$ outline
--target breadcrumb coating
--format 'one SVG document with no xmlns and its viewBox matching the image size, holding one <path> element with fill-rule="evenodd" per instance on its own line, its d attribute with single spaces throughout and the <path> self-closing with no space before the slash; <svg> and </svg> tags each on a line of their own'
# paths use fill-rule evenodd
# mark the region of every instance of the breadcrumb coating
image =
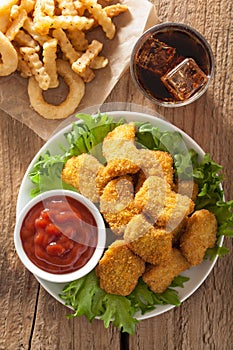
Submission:
<svg viewBox="0 0 233 350">
<path fill-rule="evenodd" d="M 147 266 L 146 270 L 142 277 L 143 281 L 147 284 L 152 291 L 156 293 L 160 293 L 164 292 L 171 283 L 175 277 L 179 275 L 182 272 L 190 268 L 189 264 L 185 258 L 177 248 L 173 248 L 169 261 L 156 266 L 152 265 Z"/>
<path fill-rule="evenodd" d="M 132 292 L 136 286 L 139 278 L 145 270 L 145 262 L 139 257 L 134 254 L 127 246 L 124 241 L 120 240 L 115 242 L 110 246 L 101 259 L 96 269 L 96 273 L 100 280 L 100 287 L 108 293 L 126 296 Z"/>
<path fill-rule="evenodd" d="M 128 158 L 132 152 L 133 160 L 135 157 L 134 155 L 137 150 L 135 146 L 135 137 L 136 127 L 132 122 L 131 124 L 123 124 L 118 126 L 112 131 L 108 133 L 103 142 L 102 148 L 103 154 L 107 161 L 114 159 Z"/>
<path fill-rule="evenodd" d="M 198 194 L 199 189 L 198 188 L 198 184 L 193 181 L 187 180 L 182 180 L 175 184 L 174 188 L 173 188 L 175 192 L 181 194 L 181 195 L 185 195 L 192 199 L 194 202 Z"/>
<path fill-rule="evenodd" d="M 151 176 L 146 179 L 142 186 L 136 194 L 134 202 L 139 211 L 149 216 L 153 222 L 157 226 L 166 228 L 167 231 L 171 231 L 175 229 L 182 221 L 182 220 L 194 210 L 194 203 L 191 199 L 186 196 L 181 195 L 176 193 L 172 191 L 170 185 L 163 179 L 157 176 Z"/>
<path fill-rule="evenodd" d="M 109 160 L 106 166 L 100 169 L 97 175 L 96 180 L 96 186 L 99 194 L 101 195 L 103 192 L 104 187 L 106 186 L 108 182 L 117 177 L 122 176 L 129 174 L 134 174 L 138 172 L 139 168 L 140 167 L 131 161 L 131 160 L 121 158 L 123 159 L 115 159 Z"/>
<path fill-rule="evenodd" d="M 134 206 L 133 199 L 134 201 L 134 192 L 133 181 L 130 176 L 124 176 L 112 180 L 106 185 L 100 198 L 100 211 L 109 225 L 112 231 L 117 235 L 122 235 L 126 226 L 131 219 L 137 212 L 137 210 Z"/>
<path fill-rule="evenodd" d="M 138 153 L 138 161 L 141 169 L 144 173 L 146 178 L 150 177 L 151 176 L 158 176 L 165 179 L 172 188 L 173 184 L 173 177 L 174 173 L 173 166 L 173 160 L 172 155 L 167 152 L 158 150 L 154 150 L 140 149 Z"/>
<path fill-rule="evenodd" d="M 127 226 L 124 235 L 124 239 L 127 243 L 129 248 L 136 254 L 141 257 L 144 261 L 156 265 L 169 260 L 172 250 L 172 233 L 169 233 L 164 230 L 153 227 L 146 219 L 142 213 L 133 217 Z"/>
<path fill-rule="evenodd" d="M 78 156 L 74 156 L 67 161 L 63 169 L 62 174 L 62 180 L 68 184 L 76 188 L 81 194 L 85 196 L 93 202 L 95 203 L 99 202 L 99 194 L 97 190 L 96 183 L 96 178 L 99 171 L 105 167 L 95 158 L 91 154 L 84 153 Z"/>
<path fill-rule="evenodd" d="M 181 236 L 180 241 L 180 248 L 182 253 L 186 258 L 190 264 L 194 266 L 200 264 L 203 260 L 207 249 L 213 247 L 216 241 L 217 235 L 217 221 L 215 215 L 209 211 L 205 209 L 200 209 L 202 210 L 195 211 L 192 215 L 188 220 L 186 229 Z"/>
</svg>

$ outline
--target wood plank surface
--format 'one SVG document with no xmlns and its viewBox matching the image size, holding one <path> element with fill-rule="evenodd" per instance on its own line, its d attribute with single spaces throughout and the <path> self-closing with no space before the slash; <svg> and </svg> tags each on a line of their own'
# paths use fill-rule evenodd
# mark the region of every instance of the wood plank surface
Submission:
<svg viewBox="0 0 233 350">
<path fill-rule="evenodd" d="M 233 276 L 233 247 L 232 240 L 226 238 L 225 245 L 231 250 L 227 256 L 219 260 L 206 280 L 196 292 L 179 307 L 157 317 L 145 320 L 138 323 L 135 336 L 129 336 L 122 334 L 112 326 L 106 330 L 101 321 L 95 320 L 91 324 L 84 318 L 66 320 L 68 309 L 55 300 L 42 288 L 34 277 L 23 267 L 16 254 L 13 242 L 17 195 L 24 174 L 31 160 L 44 143 L 34 132 L 0 110 L 0 165 L 1 169 L 0 184 L 0 206 L 1 210 L 0 233 L 0 350 L 90 350 L 227 350 L 233 349 L 233 303 L 232 298 Z M 159 112 L 169 121 L 173 123 L 195 139 L 205 151 L 210 153 L 213 159 L 223 165 L 225 177 L 223 184 L 227 201 L 233 198 L 233 88 L 233 5 L 232 0 L 154 0 L 161 21 L 184 22 L 194 27 L 206 37 L 212 48 L 215 60 L 215 75 L 208 92 L 197 101 L 185 107 L 173 109 L 157 107 L 143 96 L 134 86 L 128 70 L 122 77 L 106 101 L 107 103 L 123 102 L 141 105 L 145 110 Z"/>
</svg>

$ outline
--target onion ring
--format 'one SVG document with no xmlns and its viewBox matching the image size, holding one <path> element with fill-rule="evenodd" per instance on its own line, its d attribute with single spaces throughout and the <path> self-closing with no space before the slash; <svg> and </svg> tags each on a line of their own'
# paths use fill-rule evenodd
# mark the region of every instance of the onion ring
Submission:
<svg viewBox="0 0 233 350">
<path fill-rule="evenodd" d="M 69 88 L 69 92 L 65 100 L 59 105 L 55 105 L 48 103 L 44 100 L 43 94 L 43 90 L 39 86 L 39 85 L 33 76 L 29 78 L 28 87 L 28 92 L 31 105 L 35 111 L 47 119 L 63 119 L 67 117 L 73 113 L 79 104 L 85 92 L 85 84 L 81 77 L 73 72 L 68 62 L 58 59 L 57 62 L 57 68 L 58 74 L 62 77 Z"/>
<path fill-rule="evenodd" d="M 1 56 L 0 65 L 0 76 L 7 76 L 14 72 L 17 68 L 18 64 L 18 56 L 16 51 L 9 39 L 0 31 L 0 58 Z"/>
</svg>

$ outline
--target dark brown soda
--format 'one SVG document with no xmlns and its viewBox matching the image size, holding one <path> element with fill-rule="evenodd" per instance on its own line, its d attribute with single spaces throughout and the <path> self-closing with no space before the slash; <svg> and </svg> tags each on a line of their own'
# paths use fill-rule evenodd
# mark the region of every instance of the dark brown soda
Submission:
<svg viewBox="0 0 233 350">
<path fill-rule="evenodd" d="M 176 49 L 177 56 L 180 56 L 186 58 L 193 58 L 196 63 L 207 76 L 210 75 L 211 69 L 210 63 L 210 59 L 202 42 L 193 37 L 192 33 L 186 33 L 181 30 L 172 28 L 165 30 L 152 34 L 153 38 L 154 38 Z M 177 101 L 173 95 L 169 92 L 162 82 L 159 75 L 155 73 L 150 70 L 145 69 L 135 63 L 135 71 L 138 82 L 145 90 L 148 94 L 160 100 L 170 102 Z"/>
</svg>

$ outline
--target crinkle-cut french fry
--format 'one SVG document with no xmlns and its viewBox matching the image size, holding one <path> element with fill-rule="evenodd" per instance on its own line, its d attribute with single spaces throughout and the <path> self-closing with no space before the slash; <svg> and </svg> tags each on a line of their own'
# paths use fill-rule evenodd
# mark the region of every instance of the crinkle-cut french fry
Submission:
<svg viewBox="0 0 233 350">
<path fill-rule="evenodd" d="M 44 14 L 51 16 L 51 17 L 54 16 L 55 6 L 54 0 L 41 0 L 41 10 L 42 10 Z"/>
<path fill-rule="evenodd" d="M 34 9 L 33 17 L 36 22 L 37 18 L 39 18 L 45 15 L 43 11 L 43 9 L 42 0 L 36 0 L 35 4 Z"/>
<path fill-rule="evenodd" d="M 27 47 L 22 47 L 21 46 L 20 51 L 26 61 L 27 61 L 33 75 L 37 81 L 39 85 L 42 90 L 46 90 L 49 88 L 50 82 L 50 78 L 45 69 L 40 59 L 38 54 L 36 53 L 35 49 Z"/>
<path fill-rule="evenodd" d="M 102 28 L 104 32 L 105 32 L 108 39 L 113 39 L 116 29 L 114 24 L 100 4 L 97 3 L 97 0 L 80 0 L 87 8 L 90 13 Z"/>
<path fill-rule="evenodd" d="M 57 0 L 58 6 L 60 8 L 62 15 L 67 16 L 65 15 L 70 15 L 72 16 L 77 15 L 77 11 L 74 5 L 73 0 Z"/>
<path fill-rule="evenodd" d="M 72 68 L 73 70 L 78 73 L 83 73 L 90 64 L 99 53 L 102 49 L 103 45 L 102 43 L 96 40 L 93 40 L 89 46 L 88 44 L 88 47 L 85 53 L 84 52 L 80 58 L 78 58 L 74 63 L 73 61 Z"/>
<path fill-rule="evenodd" d="M 93 61 L 90 64 L 90 68 L 94 69 L 97 70 L 95 69 L 100 69 L 106 67 L 108 64 L 108 58 L 107 58 L 103 56 L 99 56 L 95 57 Z"/>
<path fill-rule="evenodd" d="M 9 75 L 14 72 L 17 68 L 18 62 L 18 57 L 17 52 L 12 44 L 8 38 L 1 32 L 0 33 L 0 58 L 1 56 L 0 65 L 0 76 L 5 76 Z"/>
<path fill-rule="evenodd" d="M 14 40 L 15 35 L 17 34 L 21 27 L 23 27 L 23 25 L 27 17 L 27 13 L 26 10 L 20 8 L 18 16 L 14 19 L 11 25 L 7 30 L 5 34 L 7 38 L 11 41 Z"/>
<path fill-rule="evenodd" d="M 40 50 L 40 46 L 38 42 L 36 41 L 28 34 L 22 29 L 20 29 L 18 33 L 16 35 L 14 39 L 15 42 L 20 46 L 25 46 L 34 48 L 36 52 Z"/>
<path fill-rule="evenodd" d="M 14 5 L 11 7 L 10 14 L 11 19 L 16 19 L 14 18 L 18 17 L 20 10 L 25 10 L 27 13 L 28 14 L 32 11 L 33 11 L 35 4 L 36 0 L 21 0 L 20 4 L 18 5 Z"/>
<path fill-rule="evenodd" d="M 33 75 L 32 74 L 32 73 L 27 61 L 26 62 L 23 56 L 20 52 L 20 50 L 21 49 L 17 48 L 18 58 L 18 62 L 17 71 L 19 71 L 20 75 L 24 78 L 28 78 Z"/>
<path fill-rule="evenodd" d="M 87 30 L 91 28 L 94 22 L 93 18 L 89 18 L 82 16 L 66 16 L 60 15 L 62 16 L 53 16 L 55 17 L 44 16 L 37 18 L 34 22 L 36 30 L 41 34 L 48 34 L 49 30 L 49 29 L 54 28 L 56 29 L 61 28 L 65 30 L 65 29 L 74 28 L 81 30 Z"/>
<path fill-rule="evenodd" d="M 11 8 L 13 5 L 17 5 L 19 2 L 19 0 L 1 0 L 0 3 L 0 15 L 5 15 L 5 13 L 9 13 L 8 12 Z"/>
<path fill-rule="evenodd" d="M 42 46 L 46 41 L 50 40 L 51 37 L 47 35 L 43 35 L 39 34 L 35 28 L 34 24 L 31 18 L 27 17 L 27 18 L 24 23 L 23 27 L 32 37 L 35 40 Z"/>
<path fill-rule="evenodd" d="M 0 14 L 0 31 L 5 34 L 9 26 L 10 22 L 10 9 L 5 11 L 7 12 L 4 15 L 4 16 Z"/>
<path fill-rule="evenodd" d="M 122 13 L 127 11 L 129 6 L 125 5 L 119 3 L 117 4 L 111 5 L 104 7 L 104 10 L 108 16 L 109 17 L 111 18 L 117 16 Z"/>
<path fill-rule="evenodd" d="M 67 36 L 65 32 L 61 28 L 53 30 L 52 34 L 54 38 L 56 38 L 61 49 L 65 56 L 70 62 L 71 64 L 75 61 L 80 57 L 80 53 L 77 52 L 72 45 Z"/>
<path fill-rule="evenodd" d="M 20 7 L 26 10 L 27 13 L 29 13 L 33 11 L 35 6 L 36 0 L 21 0 Z"/>
<path fill-rule="evenodd" d="M 92 81 L 95 77 L 95 75 L 93 71 L 90 67 L 87 67 L 85 71 L 82 73 L 78 73 L 78 75 L 80 75 L 85 83 L 88 83 Z"/>
<path fill-rule="evenodd" d="M 10 17 L 11 21 L 12 21 L 18 17 L 20 9 L 20 6 L 18 5 L 13 5 L 11 9 L 10 10 Z"/>
<path fill-rule="evenodd" d="M 84 5 L 79 1 L 81 0 L 76 0 L 74 1 L 73 1 L 75 9 L 76 9 L 77 13 L 79 16 L 83 16 L 86 9 Z"/>
<path fill-rule="evenodd" d="M 44 67 L 46 71 L 50 78 L 50 81 L 49 88 L 54 88 L 58 87 L 59 83 L 56 64 L 57 53 L 56 55 L 57 47 L 57 39 L 51 39 L 43 44 L 43 59 Z"/>
<path fill-rule="evenodd" d="M 79 30 L 69 30 L 68 28 L 67 33 L 67 35 L 69 39 L 70 40 L 72 45 L 75 49 L 75 50 L 80 51 L 84 51 L 87 49 L 88 45 L 88 41 L 84 32 Z"/>
</svg>

